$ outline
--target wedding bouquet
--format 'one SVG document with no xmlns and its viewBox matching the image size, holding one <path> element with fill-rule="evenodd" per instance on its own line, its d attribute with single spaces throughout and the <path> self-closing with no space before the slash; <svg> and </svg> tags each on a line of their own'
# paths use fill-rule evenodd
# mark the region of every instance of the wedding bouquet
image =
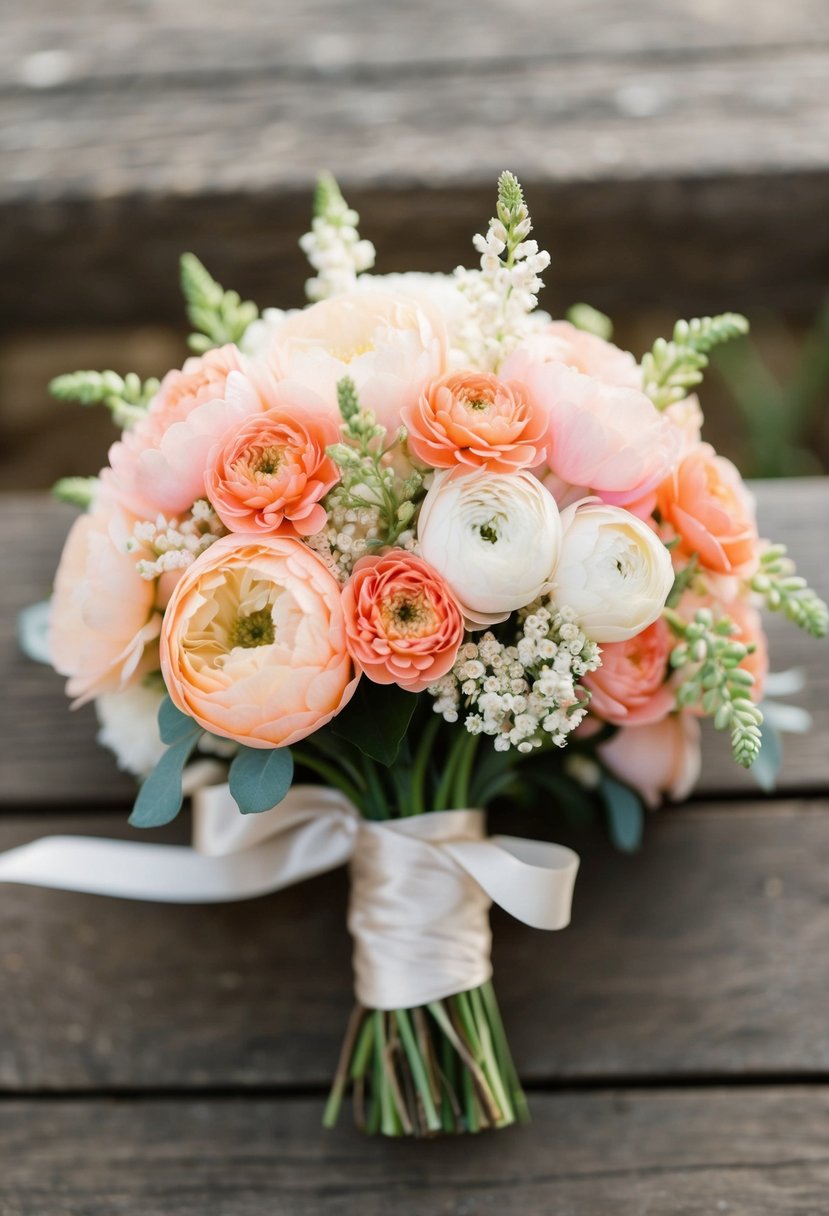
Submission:
<svg viewBox="0 0 829 1216">
<path fill-rule="evenodd" d="M 702 440 L 697 387 L 711 349 L 748 328 L 735 313 L 680 323 L 639 362 L 611 343 L 608 319 L 583 305 L 556 322 L 536 307 L 548 255 L 536 245 L 519 183 L 505 172 L 498 183 L 496 216 L 474 242 L 481 264 L 449 274 L 370 274 L 375 254 L 331 177 L 319 184 L 312 230 L 300 242 L 315 271 L 305 309 L 262 312 L 215 282 L 191 254 L 181 262 L 195 355 L 159 382 L 105 372 L 61 376 L 52 386 L 58 397 L 106 405 L 123 431 L 99 477 L 59 482 L 58 495 L 84 507 L 65 544 L 49 613 L 48 652 L 76 705 L 95 700 L 103 743 L 142 781 L 130 822 L 151 829 L 175 819 L 187 791 L 194 797 L 195 848 L 88 841 L 38 842 L 7 862 L 2 877 L 142 898 L 205 900 L 251 896 L 349 861 L 357 997 L 325 1118 L 331 1124 L 350 1082 L 359 1125 L 391 1135 L 470 1131 L 523 1119 L 526 1108 L 490 980 L 488 909 L 492 899 L 538 928 L 564 927 L 578 860 L 563 847 L 509 837 L 485 838 L 482 811 L 494 799 L 603 804 L 616 843 L 633 844 L 646 806 L 688 794 L 700 770 L 700 718 L 729 733 L 735 760 L 748 767 L 761 755 L 767 652 L 759 605 L 782 612 L 817 637 L 827 630 L 827 608 L 795 574 L 783 548 L 760 539 L 752 500 L 736 468 Z"/>
</svg>

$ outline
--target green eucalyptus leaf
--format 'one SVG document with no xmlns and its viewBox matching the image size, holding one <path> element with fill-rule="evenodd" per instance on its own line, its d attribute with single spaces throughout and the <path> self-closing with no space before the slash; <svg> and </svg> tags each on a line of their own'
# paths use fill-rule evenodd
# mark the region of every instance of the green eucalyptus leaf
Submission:
<svg viewBox="0 0 829 1216">
<path fill-rule="evenodd" d="M 175 706 L 169 696 L 165 696 L 159 707 L 158 714 L 158 720 L 159 730 L 162 741 L 169 745 L 173 745 L 194 734 L 201 735 L 202 729 L 195 720 L 182 712 Z"/>
<path fill-rule="evenodd" d="M 760 750 L 751 766 L 751 772 L 761 789 L 766 793 L 770 793 L 774 791 L 778 774 L 783 760 L 783 750 L 782 741 L 779 731 L 765 718 L 760 727 L 761 742 Z"/>
<path fill-rule="evenodd" d="M 280 803 L 290 788 L 293 780 L 294 768 L 293 758 L 289 748 L 259 749 L 241 747 L 230 766 L 229 775 L 229 786 L 231 794 L 243 814 L 255 814 L 267 811 Z"/>
<path fill-rule="evenodd" d="M 200 728 L 170 746 L 154 769 L 141 786 L 129 820 L 134 827 L 147 828 L 163 826 L 175 819 L 181 809 L 183 801 L 182 779 L 184 767 L 195 749 L 202 732 Z"/>
<path fill-rule="evenodd" d="M 615 846 L 623 852 L 633 852 L 640 847 L 644 824 L 644 809 L 641 799 L 632 789 L 603 774 L 599 784 L 599 793 L 605 805 L 610 835 Z"/>
<path fill-rule="evenodd" d="M 353 697 L 346 707 L 331 723 L 331 729 L 334 734 L 354 745 L 370 758 L 387 767 L 395 762 L 417 702 L 416 695 L 405 691 L 393 684 L 379 685 L 363 676 Z"/>
</svg>

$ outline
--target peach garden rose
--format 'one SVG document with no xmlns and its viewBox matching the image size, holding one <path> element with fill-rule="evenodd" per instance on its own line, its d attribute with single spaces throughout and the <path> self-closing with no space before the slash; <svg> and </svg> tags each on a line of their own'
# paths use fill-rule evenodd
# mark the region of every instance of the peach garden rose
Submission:
<svg viewBox="0 0 829 1216">
<path fill-rule="evenodd" d="M 464 633 L 462 614 L 454 597 L 441 576 L 422 559 L 402 549 L 396 549 L 382 555 L 365 557 L 356 562 L 351 578 L 342 591 L 349 647 L 356 663 L 371 680 L 383 684 L 395 683 L 411 692 L 421 692 L 444 675 L 454 664 Z"/>
<path fill-rule="evenodd" d="M 208 456 L 205 484 L 207 496 L 224 525 L 232 532 L 245 533 L 275 532 L 283 530 L 309 536 L 323 527 L 328 516 L 320 501 L 339 478 L 339 471 L 325 450 L 340 437 L 335 422 L 322 411 L 319 401 L 295 390 L 277 394 L 278 402 L 265 412 L 253 414 L 239 426 L 235 426 L 216 443 Z"/>
<path fill-rule="evenodd" d="M 283 747 L 303 739 L 334 717 L 349 701 L 359 679 L 348 651 L 340 587 L 319 558 L 296 538 L 276 536 L 238 537 L 231 535 L 218 540 L 188 568 L 176 586 L 165 613 L 161 638 L 161 666 L 168 692 L 175 705 L 209 731 L 253 748 Z"/>
<path fill-rule="evenodd" d="M 601 649 L 601 666 L 583 680 L 591 692 L 590 711 L 605 721 L 619 725 L 639 725 L 659 721 L 675 707 L 675 691 L 666 682 L 668 662 L 673 640 L 667 624 L 661 618 L 627 641 L 604 644 Z"/>
<path fill-rule="evenodd" d="M 485 467 L 495 472 L 508 472 L 537 465 L 544 459 L 547 443 L 547 411 L 529 400 L 520 384 L 501 380 L 492 374 L 460 371 L 446 375 L 426 385 L 416 402 L 404 408 L 402 418 L 408 430 L 408 444 L 414 455 L 426 465 L 438 468 Z"/>
</svg>

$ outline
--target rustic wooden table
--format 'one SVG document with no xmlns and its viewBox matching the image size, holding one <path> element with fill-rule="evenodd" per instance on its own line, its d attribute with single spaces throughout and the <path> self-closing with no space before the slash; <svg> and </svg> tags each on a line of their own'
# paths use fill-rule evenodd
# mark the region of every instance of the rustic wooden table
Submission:
<svg viewBox="0 0 829 1216">
<path fill-rule="evenodd" d="M 595 835 L 578 843 L 584 857 L 571 929 L 546 936 L 494 915 L 496 973 L 509 1031 L 531 1098 L 533 1123 L 527 1128 L 424 1145 L 364 1139 L 347 1125 L 323 1133 L 319 1117 L 351 999 L 344 874 L 331 875 L 274 896 L 232 906 L 193 908 L 146 905 L 17 887 L 0 887 L 0 1213 L 4 1216 L 314 1216 L 321 1213 L 483 1216 L 509 1212 L 610 1216 L 826 1214 L 829 1189 L 829 954 L 829 665 L 826 650 L 772 619 L 775 666 L 805 665 L 815 732 L 790 739 L 778 794 L 766 799 L 730 763 L 721 739 L 710 739 L 705 776 L 695 802 L 652 816 L 640 854 L 620 856 Z M 96 746 L 91 712 L 69 713 L 58 677 L 19 655 L 13 634 L 16 610 L 45 595 L 71 512 L 40 495 L 7 496 L 2 509 L 0 849 L 55 831 L 126 837 L 130 785 Z M 805 572 L 826 596 L 829 481 L 758 484 L 761 528 L 795 548 Z M 561 835 L 554 806 L 510 823 L 510 830 Z M 187 825 L 161 836 L 182 840 Z"/>
</svg>

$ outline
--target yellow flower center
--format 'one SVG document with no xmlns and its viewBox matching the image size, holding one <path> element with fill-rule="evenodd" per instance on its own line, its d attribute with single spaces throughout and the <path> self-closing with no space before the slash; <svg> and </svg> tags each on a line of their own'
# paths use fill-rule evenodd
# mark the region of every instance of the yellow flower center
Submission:
<svg viewBox="0 0 829 1216">
<path fill-rule="evenodd" d="M 380 609 L 380 614 L 387 637 L 420 637 L 428 635 L 435 631 L 437 624 L 436 614 L 431 600 L 425 593 L 415 594 L 402 590 L 384 601 Z"/>
</svg>

